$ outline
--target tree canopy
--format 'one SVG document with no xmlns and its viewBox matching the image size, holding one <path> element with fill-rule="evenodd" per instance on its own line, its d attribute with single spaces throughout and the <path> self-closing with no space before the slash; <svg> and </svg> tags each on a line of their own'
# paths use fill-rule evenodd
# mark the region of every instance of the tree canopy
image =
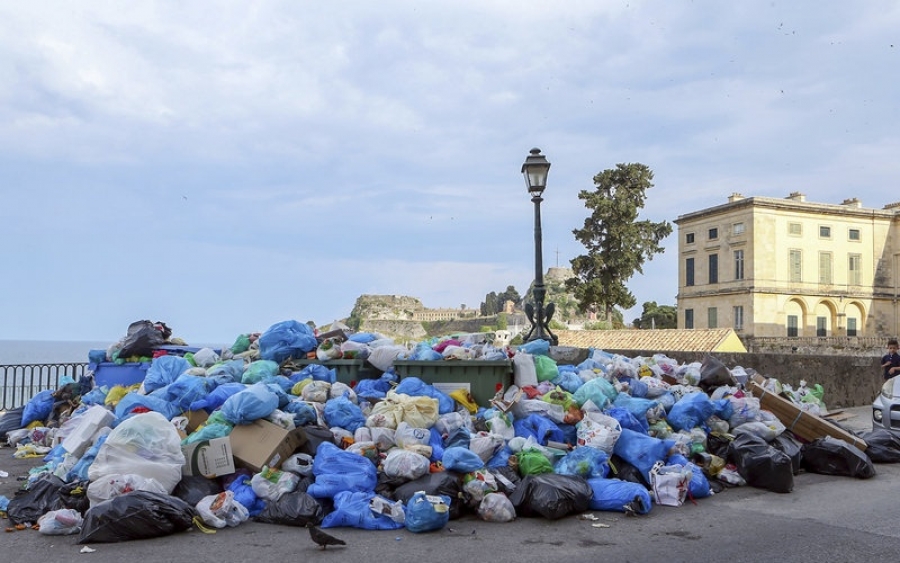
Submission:
<svg viewBox="0 0 900 563">
<path fill-rule="evenodd" d="M 646 200 L 646 191 L 653 187 L 653 173 L 647 166 L 639 163 L 620 164 L 613 169 L 607 169 L 593 177 L 595 190 L 582 190 L 578 196 L 590 212 L 582 228 L 573 230 L 574 237 L 586 248 L 587 253 L 576 257 L 571 262 L 575 276 L 567 281 L 567 285 L 574 293 L 582 312 L 594 308 L 604 311 L 608 319 L 616 306 L 628 309 L 637 304 L 634 296 L 625 284 L 636 273 L 643 273 L 643 264 L 664 250 L 659 243 L 672 232 L 672 225 L 666 221 L 656 222 L 638 220 L 639 210 L 643 208 Z"/>
<path fill-rule="evenodd" d="M 485 296 L 485 301 L 480 304 L 480 311 L 483 316 L 490 316 L 502 312 L 507 301 L 511 301 L 517 305 L 521 300 L 521 296 L 513 285 L 508 285 L 505 291 L 498 293 L 492 291 Z"/>
<path fill-rule="evenodd" d="M 655 301 L 643 302 L 643 309 L 641 317 L 634 320 L 633 324 L 636 328 L 643 329 L 666 329 L 677 328 L 677 311 L 676 307 L 668 305 L 658 305 Z"/>
</svg>

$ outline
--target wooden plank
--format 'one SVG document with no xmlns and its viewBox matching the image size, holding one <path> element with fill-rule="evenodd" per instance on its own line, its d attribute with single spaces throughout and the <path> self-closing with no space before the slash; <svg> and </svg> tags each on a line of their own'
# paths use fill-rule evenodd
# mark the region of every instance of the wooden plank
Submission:
<svg viewBox="0 0 900 563">
<path fill-rule="evenodd" d="M 864 451 L 868 447 L 865 441 L 822 418 L 800 409 L 800 407 L 792 402 L 765 389 L 758 380 L 751 381 L 748 387 L 755 397 L 759 398 L 761 408 L 768 410 L 774 414 L 786 427 L 799 437 L 805 440 L 810 441 L 827 436 L 842 440 Z"/>
</svg>

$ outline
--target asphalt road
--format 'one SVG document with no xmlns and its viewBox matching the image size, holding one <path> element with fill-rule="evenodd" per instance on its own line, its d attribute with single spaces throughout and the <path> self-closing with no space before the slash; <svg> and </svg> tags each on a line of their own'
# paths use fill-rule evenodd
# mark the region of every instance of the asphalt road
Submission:
<svg viewBox="0 0 900 563">
<path fill-rule="evenodd" d="M 714 496 L 678 507 L 657 506 L 646 516 L 632 517 L 610 512 L 592 512 L 599 521 L 585 520 L 576 515 L 553 521 L 540 518 L 521 518 L 508 524 L 488 523 L 469 516 L 451 522 L 442 530 L 418 535 L 404 530 L 375 532 L 345 528 L 328 530 L 349 545 L 321 550 L 311 542 L 306 529 L 250 522 L 212 534 L 191 531 L 151 540 L 89 545 L 95 552 L 82 554 L 75 536 L 45 536 L 31 530 L 0 534 L 0 549 L 5 561 L 20 563 L 62 561 L 78 557 L 106 563 L 137 559 L 145 563 L 190 559 L 191 563 L 264 560 L 269 561 L 301 561 L 310 558 L 347 562 L 399 561 L 522 562 L 580 561 L 598 559 L 620 563 L 649 561 L 667 563 L 682 561 L 728 563 L 771 561 L 810 562 L 887 561 L 900 553 L 900 528 L 897 524 L 897 485 L 900 480 L 900 465 L 880 464 L 877 477 L 866 480 L 802 473 L 796 477 L 793 493 L 779 494 L 750 487 L 732 488 Z M 0 469 L 12 473 L 35 463 L 10 462 L 12 449 L 0 449 Z M 843 424 L 854 430 L 870 430 L 867 407 L 849 410 L 861 414 Z M 0 494 L 15 488 L 15 480 L 1 479 Z"/>
</svg>

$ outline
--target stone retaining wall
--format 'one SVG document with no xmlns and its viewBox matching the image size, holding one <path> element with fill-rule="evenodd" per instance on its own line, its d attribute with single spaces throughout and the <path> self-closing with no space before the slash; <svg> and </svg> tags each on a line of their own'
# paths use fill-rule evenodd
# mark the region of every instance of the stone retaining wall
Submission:
<svg viewBox="0 0 900 563">
<path fill-rule="evenodd" d="M 829 410 L 870 405 L 880 391 L 883 381 L 879 365 L 880 355 L 873 355 L 869 357 L 805 354 L 733 353 L 712 353 L 715 357 L 731 368 L 738 366 L 750 368 L 763 375 L 775 378 L 796 388 L 803 379 L 811 386 L 818 383 L 823 386 L 825 393 L 823 399 Z M 643 356 L 648 357 L 660 353 L 681 363 L 702 362 L 707 353 L 702 352 L 606 350 L 611 353 L 616 353 L 629 357 Z M 588 356 L 588 350 L 575 348 L 557 347 L 551 355 L 561 364 L 578 364 Z"/>
</svg>

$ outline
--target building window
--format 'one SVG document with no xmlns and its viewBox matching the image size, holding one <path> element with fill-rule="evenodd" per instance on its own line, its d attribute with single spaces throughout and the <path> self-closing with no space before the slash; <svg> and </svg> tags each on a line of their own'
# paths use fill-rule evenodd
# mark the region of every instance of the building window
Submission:
<svg viewBox="0 0 900 563">
<path fill-rule="evenodd" d="M 789 257 L 790 279 L 791 282 L 802 282 L 802 250 L 791 249 Z"/>
<path fill-rule="evenodd" d="M 740 235 L 744 233 L 745 231 L 745 226 L 743 222 L 739 222 L 734 224 L 733 223 L 732 234 L 735 235 Z"/>
<path fill-rule="evenodd" d="M 685 262 L 685 286 L 695 286 L 694 271 L 694 258 L 687 258 Z"/>
<path fill-rule="evenodd" d="M 787 315 L 787 337 L 796 337 L 799 335 L 798 324 L 798 316 L 794 315 Z"/>
<path fill-rule="evenodd" d="M 820 238 L 829 239 L 831 238 L 831 227 L 822 225 L 820 226 L 819 227 L 819 236 Z"/>
<path fill-rule="evenodd" d="M 794 236 L 802 236 L 802 223 L 788 223 L 788 234 Z"/>
<path fill-rule="evenodd" d="M 688 244 L 693 244 L 695 241 L 695 234 L 693 233 L 687 233 L 685 237 L 685 242 Z"/>
<path fill-rule="evenodd" d="M 712 284 L 718 283 L 718 254 L 709 254 L 709 283 Z"/>
<path fill-rule="evenodd" d="M 860 230 L 858 229 L 849 229 L 848 234 L 848 239 L 851 241 L 860 241 L 861 239 Z"/>
<path fill-rule="evenodd" d="M 685 329 L 694 329 L 694 309 L 685 309 Z"/>
<path fill-rule="evenodd" d="M 733 310 L 734 318 L 734 330 L 743 330 L 743 306 L 734 306 Z"/>
<path fill-rule="evenodd" d="M 851 285 L 861 285 L 861 254 L 850 254 L 848 257 L 848 283 Z"/>
<path fill-rule="evenodd" d="M 708 328 L 712 329 L 717 327 L 717 307 L 709 307 L 708 310 Z"/>
<path fill-rule="evenodd" d="M 857 336 L 857 319 L 852 317 L 847 317 L 847 336 Z"/>
<path fill-rule="evenodd" d="M 710 228 L 708 232 L 708 236 L 709 240 L 714 240 L 718 238 L 718 229 L 716 228 Z"/>
<path fill-rule="evenodd" d="M 821 316 L 816 318 L 816 337 L 823 337 L 827 336 L 827 318 Z"/>
<path fill-rule="evenodd" d="M 735 250 L 734 253 L 735 277 L 735 280 L 744 280 L 744 250 Z"/>
<path fill-rule="evenodd" d="M 819 284 L 830 285 L 833 283 L 832 274 L 832 254 L 829 252 L 819 252 Z"/>
</svg>

